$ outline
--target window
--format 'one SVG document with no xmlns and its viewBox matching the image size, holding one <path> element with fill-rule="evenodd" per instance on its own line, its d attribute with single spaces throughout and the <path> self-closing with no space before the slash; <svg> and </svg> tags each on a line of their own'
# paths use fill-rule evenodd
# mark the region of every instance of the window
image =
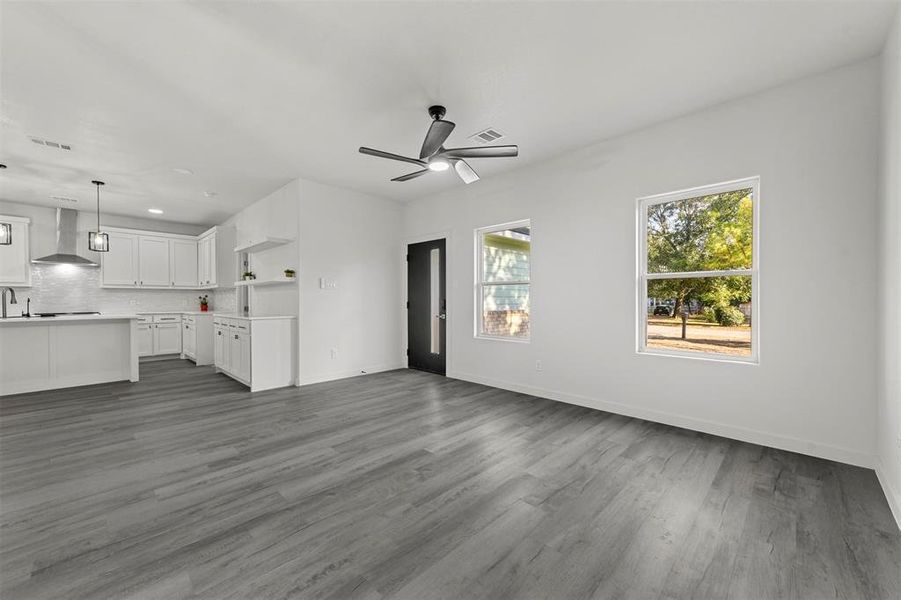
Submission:
<svg viewBox="0 0 901 600">
<path fill-rule="evenodd" d="M 476 335 L 480 337 L 528 341 L 530 333 L 530 269 L 531 235 L 530 221 L 526 220 L 477 230 L 476 235 L 477 254 Z"/>
<path fill-rule="evenodd" d="M 712 358 L 748 362 L 758 362 L 757 320 L 757 230 L 759 203 L 759 179 L 751 178 L 743 180 L 644 198 L 639 200 L 638 351 L 645 353 Z"/>
</svg>

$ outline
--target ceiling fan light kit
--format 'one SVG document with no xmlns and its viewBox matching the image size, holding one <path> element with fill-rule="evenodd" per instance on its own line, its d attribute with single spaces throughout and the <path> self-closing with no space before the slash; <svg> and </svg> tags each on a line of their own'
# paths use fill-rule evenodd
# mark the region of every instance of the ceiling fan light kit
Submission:
<svg viewBox="0 0 901 600">
<path fill-rule="evenodd" d="M 452 167 L 463 182 L 468 184 L 476 181 L 480 178 L 464 158 L 491 158 L 514 157 L 518 156 L 518 146 L 514 145 L 469 147 L 470 148 L 444 148 L 444 143 L 455 128 L 455 123 L 442 119 L 446 113 L 446 108 L 437 104 L 428 108 L 432 123 L 424 140 L 418 159 L 395 154 L 366 147 L 359 147 L 359 153 L 418 165 L 422 169 L 391 179 L 391 181 L 401 182 L 410 180 L 431 172 L 439 172 L 448 170 Z"/>
</svg>

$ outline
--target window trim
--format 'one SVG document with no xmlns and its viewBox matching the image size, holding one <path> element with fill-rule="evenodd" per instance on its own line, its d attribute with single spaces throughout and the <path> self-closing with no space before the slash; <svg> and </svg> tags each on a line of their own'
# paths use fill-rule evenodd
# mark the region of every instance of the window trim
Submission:
<svg viewBox="0 0 901 600">
<path fill-rule="evenodd" d="M 474 338 L 478 339 L 508 342 L 523 344 L 529 344 L 531 340 L 531 320 L 532 316 L 531 295 L 531 273 L 532 269 L 531 254 L 531 233 L 532 227 L 530 218 L 527 218 L 474 229 L 474 327 Z M 483 282 L 483 239 L 486 234 L 524 226 L 528 226 L 530 230 L 530 258 L 529 265 L 530 277 L 529 281 L 523 281 L 515 280 L 489 283 Z M 530 327 L 528 337 L 522 338 L 511 336 L 503 336 L 486 334 L 482 332 L 483 318 L 482 310 L 483 302 L 483 287 L 495 285 L 528 285 L 530 297 L 529 313 Z"/>
<path fill-rule="evenodd" d="M 636 353 L 643 355 L 662 356 L 739 364 L 760 365 L 760 315 L 759 252 L 760 176 L 745 178 L 638 198 L 636 215 L 637 231 L 636 272 L 637 310 Z M 690 272 L 647 273 L 647 210 L 649 206 L 731 191 L 743 188 L 752 188 L 752 265 L 750 269 Z M 661 349 L 648 347 L 646 338 L 647 326 L 647 280 L 652 279 L 663 279 L 701 277 L 719 277 L 724 276 L 751 276 L 751 354 L 747 356 L 738 356 L 719 353 Z"/>
</svg>

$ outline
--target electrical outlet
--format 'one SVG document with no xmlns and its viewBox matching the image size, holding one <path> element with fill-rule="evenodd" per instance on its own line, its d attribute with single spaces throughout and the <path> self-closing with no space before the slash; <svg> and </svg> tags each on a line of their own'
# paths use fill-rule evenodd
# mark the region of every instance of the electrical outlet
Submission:
<svg viewBox="0 0 901 600">
<path fill-rule="evenodd" d="M 535 365 L 535 370 L 538 371 L 542 371 L 543 369 L 542 361 L 540 360 L 536 360 Z"/>
<path fill-rule="evenodd" d="M 137 305 L 137 300 L 133 299 L 130 299 L 129 301 L 129 305 Z"/>
<path fill-rule="evenodd" d="M 336 348 L 332 348 L 330 351 L 331 360 L 332 359 L 337 359 L 338 357 L 338 349 Z"/>
</svg>

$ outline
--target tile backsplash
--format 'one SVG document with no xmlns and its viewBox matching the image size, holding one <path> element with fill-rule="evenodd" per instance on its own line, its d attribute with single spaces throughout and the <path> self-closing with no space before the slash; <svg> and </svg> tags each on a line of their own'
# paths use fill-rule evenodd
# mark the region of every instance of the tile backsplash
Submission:
<svg viewBox="0 0 901 600">
<path fill-rule="evenodd" d="M 236 303 L 234 290 L 193 290 L 105 289 L 100 287 L 100 268 L 67 265 L 31 265 L 32 287 L 15 287 L 19 304 L 11 306 L 11 314 L 17 314 L 26 309 L 26 298 L 31 298 L 31 312 L 98 311 L 102 313 L 126 313 L 183 310 L 197 310 L 199 306 L 198 296 L 205 294 L 209 296 L 211 310 L 221 312 L 234 312 Z"/>
</svg>

